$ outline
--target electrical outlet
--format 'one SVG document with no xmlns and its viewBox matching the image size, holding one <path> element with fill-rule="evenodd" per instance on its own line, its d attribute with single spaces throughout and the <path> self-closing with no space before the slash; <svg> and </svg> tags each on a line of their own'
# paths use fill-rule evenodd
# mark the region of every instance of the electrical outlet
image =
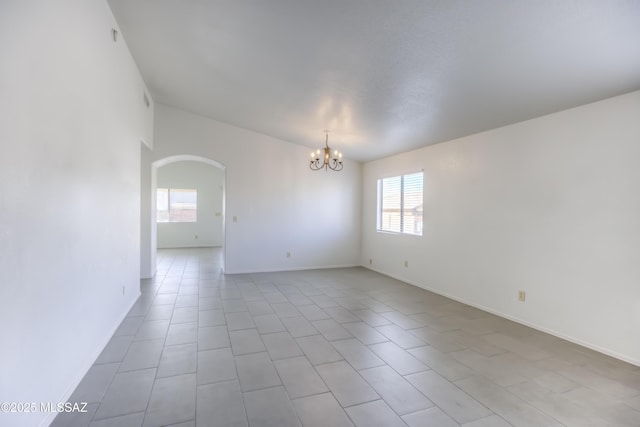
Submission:
<svg viewBox="0 0 640 427">
<path fill-rule="evenodd" d="M 518 294 L 518 300 L 524 302 L 526 299 L 526 295 L 525 291 L 519 291 Z"/>
<path fill-rule="evenodd" d="M 408 267 L 408 261 L 405 260 L 404 263 L 404 267 Z"/>
<path fill-rule="evenodd" d="M 286 255 L 287 258 L 291 258 L 291 252 L 287 252 Z"/>
<path fill-rule="evenodd" d="M 233 216 L 233 222 L 238 222 L 238 217 L 237 216 Z"/>
<path fill-rule="evenodd" d="M 195 239 L 197 240 L 198 239 L 198 235 L 195 235 Z"/>
</svg>

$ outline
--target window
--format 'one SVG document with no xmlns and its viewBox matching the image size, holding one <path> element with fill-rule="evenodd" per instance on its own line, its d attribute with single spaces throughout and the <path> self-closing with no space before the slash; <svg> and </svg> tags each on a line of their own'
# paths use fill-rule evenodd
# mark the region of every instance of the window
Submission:
<svg viewBox="0 0 640 427">
<path fill-rule="evenodd" d="M 177 189 L 157 188 L 157 222 L 197 222 L 197 190 L 193 189 Z"/>
<path fill-rule="evenodd" d="M 377 231 L 401 233 L 416 235 L 422 235 L 423 221 L 423 172 L 392 177 L 378 180 L 378 218 Z"/>
</svg>

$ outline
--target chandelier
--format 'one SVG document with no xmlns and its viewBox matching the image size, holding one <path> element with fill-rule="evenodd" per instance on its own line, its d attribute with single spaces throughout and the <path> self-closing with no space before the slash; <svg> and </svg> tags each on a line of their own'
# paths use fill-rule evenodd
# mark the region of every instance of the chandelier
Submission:
<svg viewBox="0 0 640 427">
<path fill-rule="evenodd" d="M 320 170 L 324 168 L 326 170 L 330 169 L 334 171 L 338 171 L 342 170 L 343 166 L 342 157 L 342 153 L 335 150 L 332 158 L 331 154 L 331 150 L 328 144 L 328 131 L 325 131 L 326 135 L 324 151 L 324 155 L 321 160 L 321 149 L 311 153 L 310 169 L 315 171 Z"/>
</svg>

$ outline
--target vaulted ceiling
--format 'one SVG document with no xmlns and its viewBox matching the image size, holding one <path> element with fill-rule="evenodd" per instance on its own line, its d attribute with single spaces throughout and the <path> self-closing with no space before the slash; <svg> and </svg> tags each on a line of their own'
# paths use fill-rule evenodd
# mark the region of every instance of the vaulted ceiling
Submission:
<svg viewBox="0 0 640 427">
<path fill-rule="evenodd" d="M 330 145 L 343 151 L 346 157 L 359 161 L 370 160 L 544 115 L 597 100 L 640 89 L 640 1 L 634 0 L 316 0 L 108 0 L 126 41 L 155 101 L 294 143 L 316 148 L 324 144 L 324 129 L 330 130 Z"/>
</svg>

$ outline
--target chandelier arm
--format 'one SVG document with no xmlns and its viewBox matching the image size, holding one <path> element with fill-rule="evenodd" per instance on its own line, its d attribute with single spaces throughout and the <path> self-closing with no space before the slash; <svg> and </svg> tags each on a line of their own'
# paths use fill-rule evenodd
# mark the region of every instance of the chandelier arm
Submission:
<svg viewBox="0 0 640 427">
<path fill-rule="evenodd" d="M 319 161 L 319 158 L 314 159 L 316 160 L 311 160 L 310 163 L 310 169 L 316 171 L 322 169 L 322 167 L 325 165 L 321 165 Z"/>
<path fill-rule="evenodd" d="M 332 160 L 331 158 L 331 163 L 329 166 L 329 168 L 335 171 L 339 171 L 342 170 L 343 166 L 343 163 L 335 158 L 333 158 Z"/>
</svg>

